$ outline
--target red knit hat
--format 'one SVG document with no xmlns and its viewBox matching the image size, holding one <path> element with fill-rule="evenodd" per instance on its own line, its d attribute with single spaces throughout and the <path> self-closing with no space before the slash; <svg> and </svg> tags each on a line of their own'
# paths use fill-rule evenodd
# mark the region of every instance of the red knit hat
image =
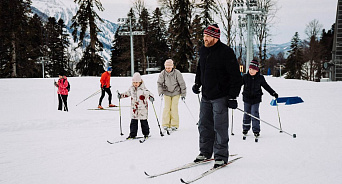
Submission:
<svg viewBox="0 0 342 184">
<path fill-rule="evenodd" d="M 250 63 L 249 68 L 251 68 L 255 70 L 259 71 L 259 65 L 258 61 L 254 60 L 253 59 Z"/>
<path fill-rule="evenodd" d="M 203 33 L 210 36 L 215 38 L 220 39 L 220 29 L 217 24 L 212 24 L 214 25 L 211 25 L 206 28 L 205 28 Z"/>
</svg>

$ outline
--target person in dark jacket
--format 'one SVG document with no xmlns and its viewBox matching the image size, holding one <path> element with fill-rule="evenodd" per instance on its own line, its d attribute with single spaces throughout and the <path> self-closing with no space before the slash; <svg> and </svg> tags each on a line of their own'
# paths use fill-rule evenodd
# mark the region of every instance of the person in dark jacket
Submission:
<svg viewBox="0 0 342 184">
<path fill-rule="evenodd" d="M 259 65 L 257 60 L 252 60 L 250 64 L 248 73 L 243 75 L 243 91 L 244 111 L 251 114 L 256 117 L 259 118 L 259 107 L 260 103 L 262 100 L 262 95 L 263 95 L 261 87 L 262 87 L 270 94 L 276 98 L 278 98 L 278 94 L 269 86 L 264 77 L 259 72 Z M 260 122 L 258 119 L 252 118 L 248 115 L 244 113 L 243 122 L 243 134 L 247 134 L 251 127 L 251 120 L 252 122 L 252 129 L 255 136 L 259 136 L 260 134 Z"/>
<path fill-rule="evenodd" d="M 195 83 L 192 88 L 193 92 L 196 94 L 200 94 L 200 86 L 202 93 L 202 97 L 200 105 L 200 116 L 198 128 L 200 137 L 199 139 L 200 153 L 193 162 L 196 162 L 211 158 L 214 153 L 215 163 L 214 168 L 221 166 L 227 163 L 229 154 L 228 147 L 229 138 L 228 127 L 228 107 L 233 109 L 237 108 L 237 103 L 236 98 L 240 93 L 242 82 L 242 78 L 239 69 L 239 65 L 233 50 L 229 47 L 220 41 L 220 30 L 217 24 L 215 24 L 207 27 L 204 31 L 204 37 L 203 35 L 204 45 L 200 50 L 200 57 L 197 68 Z"/>
</svg>

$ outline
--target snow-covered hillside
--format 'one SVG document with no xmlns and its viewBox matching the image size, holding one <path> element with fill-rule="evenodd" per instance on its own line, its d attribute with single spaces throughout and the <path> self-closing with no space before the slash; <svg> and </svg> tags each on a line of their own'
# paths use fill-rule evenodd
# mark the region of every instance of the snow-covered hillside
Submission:
<svg viewBox="0 0 342 184">
<path fill-rule="evenodd" d="M 66 25 L 70 35 L 71 49 L 70 47 L 69 52 L 73 52 L 73 49 L 78 45 L 73 40 L 71 34 L 73 30 L 69 29 L 72 23 L 71 21 L 73 17 L 77 12 L 78 6 L 73 0 L 32 0 L 32 7 L 33 13 L 37 13 L 39 16 L 47 18 L 44 15 L 48 17 L 55 17 L 58 22 L 59 19 L 63 19 Z M 102 20 L 105 22 L 97 22 L 99 28 L 102 32 L 99 33 L 99 39 L 103 44 L 104 48 L 104 52 L 100 53 L 104 58 L 105 61 L 109 61 L 111 54 L 110 49 L 112 45 L 112 41 L 114 37 L 115 32 L 118 26 L 115 24 L 105 19 Z M 82 52 L 79 48 L 77 52 L 72 54 L 77 58 L 82 57 Z"/>
<path fill-rule="evenodd" d="M 130 119 L 129 110 L 130 99 L 122 99 L 122 125 L 124 136 L 120 136 L 119 111 L 98 111 L 86 109 L 98 107 L 99 94 L 77 106 L 75 105 L 99 89 L 99 77 L 69 78 L 71 89 L 68 100 L 69 104 L 69 112 L 57 111 L 57 100 L 56 89 L 53 85 L 54 79 L 0 79 L 0 181 L 5 184 L 59 184 L 63 183 L 78 184 L 111 184 L 115 183 L 130 184 L 171 184 L 180 183 L 180 178 L 189 179 L 213 166 L 212 163 L 150 179 L 144 175 L 144 171 L 154 174 L 192 161 L 198 154 L 198 135 L 196 123 L 198 119 L 199 104 L 197 96 L 190 91 L 194 78 L 194 74 L 183 74 L 188 88 L 186 102 L 190 112 L 182 101 L 179 102 L 180 129 L 169 136 L 161 137 L 152 104 L 149 107 L 149 123 L 152 137 L 142 144 L 136 140 L 112 145 L 108 144 L 107 140 L 121 140 L 128 136 Z M 196 182 L 200 184 L 216 183 L 214 184 L 244 184 L 248 183 L 267 184 L 320 184 L 324 183 L 335 184 L 342 183 L 341 171 L 342 167 L 342 126 L 340 115 L 342 111 L 342 82 L 318 83 L 270 77 L 265 78 L 280 96 L 300 96 L 305 103 L 287 106 L 280 104 L 279 109 L 283 130 L 298 134 L 295 139 L 261 122 L 261 136 L 257 144 L 251 135 L 242 141 L 242 112 L 234 111 L 233 131 L 235 135 L 230 137 L 230 154 L 238 154 L 242 159 Z M 261 118 L 275 126 L 279 127 L 277 109 L 269 104 L 272 98 L 265 90 L 260 109 Z M 157 74 L 142 76 L 147 88 L 151 90 L 156 99 L 154 106 L 160 121 L 161 101 L 157 94 Z M 111 77 L 114 104 L 119 104 L 114 91 L 124 92 L 131 84 L 131 78 Z M 243 108 L 241 95 L 238 99 L 239 107 Z M 107 106 L 107 96 L 102 103 Z"/>
</svg>

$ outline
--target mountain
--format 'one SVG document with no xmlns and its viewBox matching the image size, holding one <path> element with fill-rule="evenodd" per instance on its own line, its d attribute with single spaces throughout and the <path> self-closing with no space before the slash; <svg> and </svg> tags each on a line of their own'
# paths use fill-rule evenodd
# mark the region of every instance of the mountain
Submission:
<svg viewBox="0 0 342 184">
<path fill-rule="evenodd" d="M 289 57 L 288 56 L 288 52 L 291 48 L 290 47 L 291 42 L 286 42 L 288 43 L 278 44 L 268 44 L 268 48 L 267 46 L 268 52 L 268 56 L 270 57 L 272 55 L 276 55 L 281 52 L 283 52 L 285 58 Z"/>
<path fill-rule="evenodd" d="M 32 0 L 31 8 L 33 12 L 40 16 L 42 19 L 46 21 L 48 17 L 55 17 L 57 21 L 62 18 L 67 27 L 70 37 L 69 36 L 71 45 L 69 49 L 70 53 L 74 56 L 77 61 L 82 55 L 82 50 L 80 49 L 73 51 L 76 46 L 77 48 L 77 43 L 74 42 L 72 38 L 72 29 L 70 29 L 72 17 L 77 13 L 78 5 L 72 0 Z M 118 25 L 107 20 L 103 19 L 104 22 L 98 22 L 98 26 L 101 31 L 98 35 L 99 40 L 103 43 L 104 50 L 101 54 L 106 62 L 110 61 L 111 51 L 110 53 L 111 43 L 114 37 L 114 34 L 118 26 Z"/>
</svg>

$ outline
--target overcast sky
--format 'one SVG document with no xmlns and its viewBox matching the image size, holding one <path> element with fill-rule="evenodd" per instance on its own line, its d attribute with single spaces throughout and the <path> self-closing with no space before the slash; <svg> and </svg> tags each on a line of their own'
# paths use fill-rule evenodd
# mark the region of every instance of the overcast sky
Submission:
<svg viewBox="0 0 342 184">
<path fill-rule="evenodd" d="M 335 21 L 336 17 L 337 4 L 337 0 L 275 0 L 279 9 L 276 14 L 276 18 L 274 20 L 274 25 L 271 30 L 272 38 L 272 43 L 279 44 L 283 43 L 290 42 L 295 33 L 295 32 L 299 32 L 300 39 L 306 39 L 307 37 L 304 32 L 306 25 L 312 20 L 316 19 L 322 24 L 324 29 L 328 30 Z M 116 23 L 118 18 L 126 17 L 129 10 L 132 6 L 134 0 L 101 0 L 105 11 L 100 13 L 101 17 Z M 157 0 L 144 0 L 145 4 L 150 13 L 158 6 Z"/>
</svg>

